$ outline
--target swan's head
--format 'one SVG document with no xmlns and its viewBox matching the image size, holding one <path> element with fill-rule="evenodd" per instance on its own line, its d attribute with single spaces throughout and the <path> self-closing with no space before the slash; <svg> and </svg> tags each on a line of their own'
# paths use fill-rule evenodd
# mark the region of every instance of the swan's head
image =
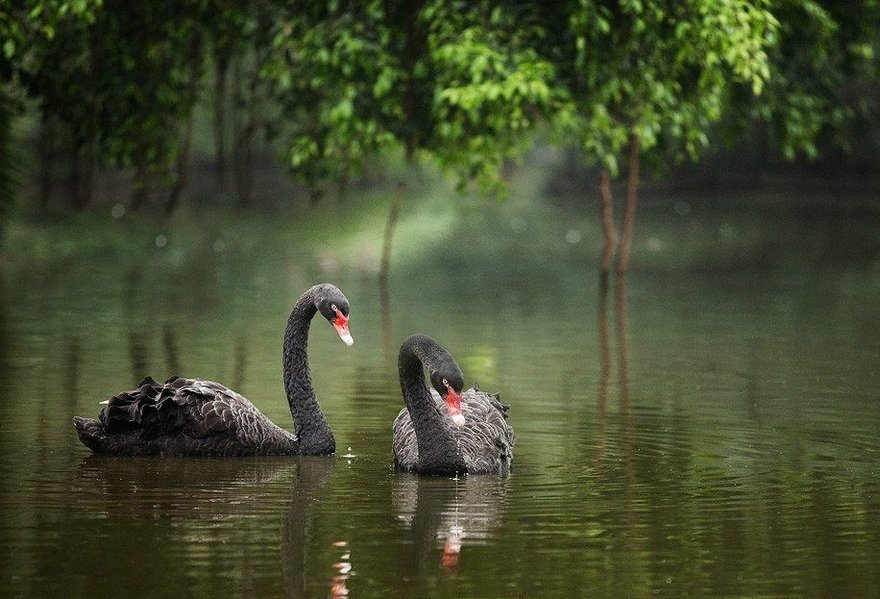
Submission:
<svg viewBox="0 0 880 599">
<path fill-rule="evenodd" d="M 465 418 L 462 412 L 461 405 L 461 395 L 464 384 L 463 375 L 454 360 L 450 360 L 448 363 L 444 363 L 435 371 L 430 372 L 430 377 L 432 385 L 444 400 L 446 402 L 448 413 L 454 424 L 460 427 L 465 424 Z"/>
<path fill-rule="evenodd" d="M 349 320 L 350 306 L 347 299 L 337 287 L 327 284 L 321 287 L 317 298 L 315 302 L 316 307 L 323 317 L 327 319 L 336 330 L 340 338 L 346 345 L 351 346 L 353 342 L 349 327 Z"/>
</svg>

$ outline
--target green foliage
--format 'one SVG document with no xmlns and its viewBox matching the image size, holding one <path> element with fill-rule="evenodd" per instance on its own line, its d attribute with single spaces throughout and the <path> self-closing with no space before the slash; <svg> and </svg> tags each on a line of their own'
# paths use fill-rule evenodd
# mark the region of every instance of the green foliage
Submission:
<svg viewBox="0 0 880 599">
<path fill-rule="evenodd" d="M 72 22 L 91 22 L 102 5 L 102 0 L 10 0 L 0 5 L 0 40 L 2 40 L 2 52 L 0 52 L 0 75 L 7 79 L 17 70 L 26 68 L 31 52 L 40 44 L 54 39 L 59 29 L 67 26 Z"/>
<path fill-rule="evenodd" d="M 13 0 L 0 4 L 0 215 L 8 210 L 13 201 L 15 182 L 14 169 L 11 154 L 11 123 L 14 115 L 21 107 L 21 86 L 25 87 L 34 97 L 41 94 L 29 86 L 45 65 L 40 60 L 41 52 L 46 46 L 56 43 L 60 33 L 73 28 L 79 28 L 93 21 L 101 5 L 101 0 Z M 54 72 L 44 74 L 47 78 L 59 75 Z"/>
<path fill-rule="evenodd" d="M 382 121 L 388 109 L 386 102 L 401 77 L 388 53 L 388 34 L 383 25 L 381 3 L 373 2 L 362 6 L 312 3 L 295 11 L 284 11 L 276 22 L 272 34 L 273 51 L 263 68 L 263 74 L 273 85 L 273 96 L 281 107 L 284 116 L 281 131 L 288 141 L 288 159 L 295 175 L 314 188 L 323 180 L 347 175 L 361 166 L 365 157 L 394 139 Z"/>
<path fill-rule="evenodd" d="M 737 96 L 732 107 L 743 125 L 757 120 L 765 123 L 770 145 L 789 161 L 800 155 L 813 159 L 819 156 L 819 142 L 824 138 L 834 140 L 840 146 L 847 146 L 846 124 L 859 114 L 865 120 L 878 109 L 850 101 L 853 96 L 864 99 L 871 97 L 870 88 L 878 83 L 877 52 L 880 48 L 880 4 L 872 0 L 851 0 L 843 2 L 821 2 L 814 0 L 772 0 L 771 10 L 779 23 L 778 32 L 770 49 L 770 75 L 765 91 L 759 99 Z"/>
<path fill-rule="evenodd" d="M 358 168 L 368 154 L 393 145 L 403 146 L 408 156 L 418 153 L 431 156 L 442 166 L 458 174 L 461 182 L 476 181 L 484 191 L 499 189 L 501 165 L 524 150 L 527 134 L 558 98 L 547 82 L 552 79 L 553 66 L 525 43 L 528 38 L 513 12 L 507 12 L 491 2 L 453 3 L 435 1 L 422 4 L 366 2 L 362 3 L 316 5 L 285 15 L 274 38 L 275 56 L 264 72 L 273 81 L 288 124 L 289 159 L 295 173 L 313 185 L 323 178 L 337 176 Z"/>
<path fill-rule="evenodd" d="M 233 72 L 235 123 L 247 144 L 259 134 L 280 141 L 292 173 L 315 190 L 325 181 L 343 180 L 359 172 L 371 156 L 401 147 L 408 159 L 425 157 L 486 193 L 502 189 L 502 166 L 522 155 L 537 129 L 547 123 L 562 143 L 580 145 L 587 161 L 619 171 L 619 159 L 634 137 L 649 160 L 698 159 L 723 116 L 735 122 L 738 134 L 757 121 L 763 122 L 773 148 L 785 157 L 816 156 L 830 139 L 843 147 L 853 135 L 853 122 L 877 136 L 880 1 L 874 0 L 563 0 L 552 5 L 514 0 L 291 3 L 273 0 L 244 4 L 227 0 L 184 0 L 174 3 L 127 2 L 123 0 L 11 0 L 0 5 L 0 93 L 4 100 L 25 96 L 36 100 L 44 118 L 60 125 L 64 143 L 81 156 L 115 167 L 146 166 L 165 172 L 180 150 L 179 134 L 200 96 L 205 67 L 212 59 L 221 73 Z M 0 131 L 0 140 L 9 138 L 8 125 Z"/>
<path fill-rule="evenodd" d="M 766 47 L 772 40 L 777 23 L 761 1 L 658 0 L 605 3 L 585 1 L 566 3 L 566 13 L 546 22 L 551 34 L 544 51 L 558 60 L 560 77 L 554 82 L 568 95 L 570 107 L 556 119 L 564 139 L 578 139 L 589 162 L 598 161 L 616 173 L 619 157 L 633 134 L 639 138 L 643 152 L 657 148 L 674 156 L 696 157 L 708 142 L 709 127 L 720 119 L 726 98 L 734 82 L 744 84 L 755 94 L 760 94 L 768 78 L 770 69 Z"/>
<path fill-rule="evenodd" d="M 500 190 L 499 168 L 508 160 L 521 154 L 530 140 L 529 135 L 544 116 L 561 106 L 563 96 L 549 84 L 554 79 L 554 65 L 541 57 L 530 41 L 543 35 L 539 29 L 519 20 L 521 14 L 512 7 L 508 10 L 488 3 L 449 5 L 440 1 L 429 4 L 423 16 L 429 28 L 428 53 L 434 75 L 433 105 L 430 116 L 433 122 L 430 149 L 442 165 L 457 172 L 461 182 L 475 180 L 484 192 Z"/>
</svg>

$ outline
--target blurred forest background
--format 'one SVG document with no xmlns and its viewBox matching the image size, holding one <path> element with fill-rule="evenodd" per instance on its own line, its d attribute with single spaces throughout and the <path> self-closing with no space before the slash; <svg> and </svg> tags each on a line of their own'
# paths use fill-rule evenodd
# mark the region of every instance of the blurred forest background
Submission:
<svg viewBox="0 0 880 599">
<path fill-rule="evenodd" d="M 0 219 L 43 219 L 91 211 L 112 212 L 114 218 L 158 220 L 211 207 L 231 212 L 309 210 L 317 204 L 344 203 L 352 191 L 370 190 L 390 207 L 384 240 L 389 244 L 404 192 L 391 200 L 398 183 L 422 172 L 422 185 L 444 173 L 462 189 L 486 196 L 503 196 L 521 158 L 553 150 L 554 159 L 541 163 L 545 192 L 580 194 L 586 204 L 599 199 L 606 242 L 600 268 L 626 270 L 640 180 L 679 185 L 825 185 L 868 188 L 877 185 L 880 160 L 880 2 L 873 0 L 626 0 L 542 2 L 503 1 L 317 2 L 190 0 L 133 3 L 119 0 L 5 0 L 0 11 Z M 625 201 L 618 233 L 611 209 L 617 180 Z"/>
</svg>

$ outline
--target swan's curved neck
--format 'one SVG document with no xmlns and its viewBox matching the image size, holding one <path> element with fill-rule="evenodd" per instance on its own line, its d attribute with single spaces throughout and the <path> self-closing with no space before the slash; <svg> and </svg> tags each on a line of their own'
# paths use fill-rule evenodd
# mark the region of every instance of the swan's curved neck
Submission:
<svg viewBox="0 0 880 599">
<path fill-rule="evenodd" d="M 307 454 L 334 453 L 335 449 L 335 441 L 327 421 L 317 401 L 312 384 L 307 354 L 308 338 L 310 322 L 317 311 L 315 304 L 316 289 L 312 288 L 301 297 L 294 306 L 289 317 L 284 339 L 283 356 L 283 370 L 284 384 L 301 452 Z"/>
<path fill-rule="evenodd" d="M 450 475 L 466 472 L 466 467 L 459 451 L 455 435 L 437 408 L 425 379 L 425 368 L 432 370 L 445 360 L 454 360 L 444 349 L 427 336 L 412 336 L 401 347 L 398 359 L 398 366 L 401 389 L 416 435 L 419 456 L 418 463 L 419 471 L 433 474 Z"/>
</svg>

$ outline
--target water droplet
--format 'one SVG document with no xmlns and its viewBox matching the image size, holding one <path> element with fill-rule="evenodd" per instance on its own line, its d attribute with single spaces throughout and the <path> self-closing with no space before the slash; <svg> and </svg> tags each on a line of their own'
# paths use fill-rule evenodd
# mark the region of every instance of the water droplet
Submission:
<svg viewBox="0 0 880 599">
<path fill-rule="evenodd" d="M 213 247 L 214 252 L 220 254 L 218 253 L 222 253 L 225 249 L 225 242 L 221 239 L 219 239 L 214 242 Z"/>
<path fill-rule="evenodd" d="M 159 234 L 155 239 L 155 244 L 157 248 L 162 248 L 166 246 L 168 242 L 168 240 L 166 236 L 162 234 Z"/>
<path fill-rule="evenodd" d="M 117 203 L 112 207 L 111 211 L 111 215 L 114 219 L 118 220 L 124 216 L 125 212 L 125 206 L 121 203 Z"/>
<path fill-rule="evenodd" d="M 566 233 L 565 238 L 567 242 L 573 245 L 580 243 L 582 238 L 582 234 L 580 230 L 576 229 L 569 229 Z"/>
</svg>

